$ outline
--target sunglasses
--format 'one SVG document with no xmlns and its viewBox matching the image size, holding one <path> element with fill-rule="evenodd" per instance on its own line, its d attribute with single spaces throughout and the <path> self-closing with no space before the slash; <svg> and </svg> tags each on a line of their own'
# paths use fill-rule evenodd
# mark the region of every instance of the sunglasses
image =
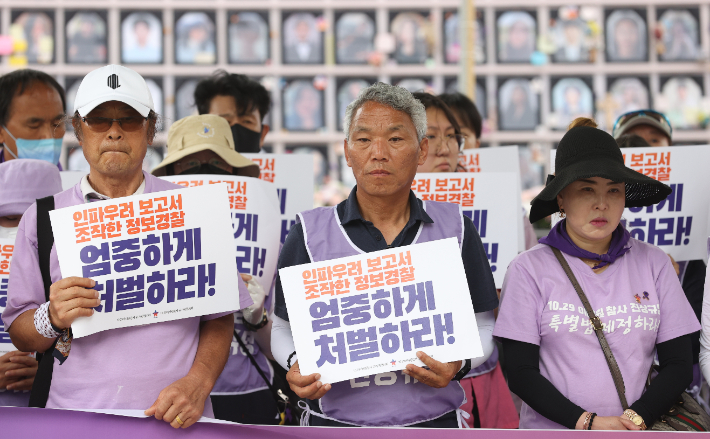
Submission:
<svg viewBox="0 0 710 439">
<path fill-rule="evenodd" d="M 126 117 L 115 119 L 103 117 L 84 117 L 81 119 L 92 131 L 99 132 L 105 132 L 110 129 L 114 122 L 117 122 L 119 126 L 123 131 L 130 132 L 136 131 L 142 128 L 147 118 L 140 116 L 129 116 L 131 117 Z"/>
<path fill-rule="evenodd" d="M 630 121 L 638 117 L 647 117 L 651 118 L 655 120 L 666 127 L 671 134 L 672 132 L 672 127 L 669 121 L 665 115 L 659 112 L 653 110 L 647 109 L 629 112 L 624 114 L 619 117 L 614 125 L 612 132 L 616 132 L 619 127 L 625 125 Z"/>
</svg>

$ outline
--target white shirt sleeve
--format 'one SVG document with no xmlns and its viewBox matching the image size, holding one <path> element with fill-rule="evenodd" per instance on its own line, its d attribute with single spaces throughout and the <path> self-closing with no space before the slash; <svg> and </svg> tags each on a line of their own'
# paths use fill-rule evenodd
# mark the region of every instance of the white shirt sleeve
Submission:
<svg viewBox="0 0 710 439">
<path fill-rule="evenodd" d="M 495 345 L 493 339 L 493 331 L 495 323 L 495 315 L 493 310 L 484 312 L 476 313 L 476 320 L 484 356 L 472 359 L 471 369 L 472 369 L 477 367 L 484 363 L 493 353 Z"/>
<path fill-rule="evenodd" d="M 702 372 L 706 380 L 710 382 L 710 277 L 707 276 L 710 271 L 710 265 L 708 265 L 704 289 L 704 294 L 702 307 L 701 322 L 700 347 L 699 361 Z"/>
<path fill-rule="evenodd" d="M 271 331 L 271 348 L 272 354 L 276 362 L 280 365 L 288 372 L 289 368 L 287 364 L 289 356 L 296 350 L 291 331 L 290 323 L 274 314 L 273 316 L 273 323 Z M 291 366 L 297 361 L 297 357 L 295 354 L 291 360 Z"/>
</svg>

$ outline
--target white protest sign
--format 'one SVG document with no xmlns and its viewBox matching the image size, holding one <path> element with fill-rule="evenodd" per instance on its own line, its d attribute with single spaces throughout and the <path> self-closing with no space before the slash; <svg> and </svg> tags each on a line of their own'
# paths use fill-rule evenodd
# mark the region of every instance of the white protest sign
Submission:
<svg viewBox="0 0 710 439">
<path fill-rule="evenodd" d="M 518 255 L 518 219 L 522 216 L 517 196 L 519 189 L 515 182 L 515 174 L 503 172 L 487 173 L 482 172 L 473 174 L 467 173 L 429 173 L 417 174 L 412 184 L 412 190 L 420 199 L 455 203 L 461 205 L 464 214 L 470 218 L 478 231 L 491 267 L 496 287 L 501 289 L 507 265 Z"/>
<path fill-rule="evenodd" d="M 79 183 L 84 176 L 87 175 L 87 172 L 77 171 L 60 171 L 60 175 L 62 187 L 63 190 L 66 190 L 74 186 Z"/>
<path fill-rule="evenodd" d="M 187 187 L 197 187 L 210 184 L 225 183 L 228 188 L 230 211 L 235 246 L 237 257 L 238 272 L 255 276 L 265 291 L 269 291 L 275 275 L 280 245 L 279 238 L 280 223 L 279 200 L 273 183 L 249 177 L 218 175 L 179 175 L 160 178 Z"/>
<path fill-rule="evenodd" d="M 457 238 L 445 239 L 315 263 L 293 266 L 279 270 L 302 375 L 319 373 L 323 383 L 333 383 L 384 372 L 403 370 L 407 364 L 424 365 L 416 356 L 416 351 L 423 351 L 438 361 L 447 362 L 479 357 L 483 354 Z M 318 285 L 324 282 L 333 286 L 327 296 Z"/>
<path fill-rule="evenodd" d="M 710 207 L 710 175 L 705 168 L 706 163 L 710 163 L 710 146 L 695 146 L 625 148 L 621 149 L 626 166 L 664 183 L 670 186 L 673 191 L 666 199 L 653 206 L 625 209 L 621 218 L 632 237 L 659 247 L 678 261 L 705 259 L 707 255 L 707 239 L 709 232 L 708 216 Z M 554 166 L 556 150 L 551 150 L 551 173 L 555 172 Z M 553 224 L 560 220 L 557 213 L 553 218 Z"/>
<path fill-rule="evenodd" d="M 110 329 L 134 326 L 238 310 L 240 306 L 237 284 L 241 281 L 237 272 L 235 247 L 225 244 L 233 239 L 226 183 L 179 189 L 102 201 L 54 210 L 50 215 L 60 267 L 64 277 L 78 276 L 96 280 L 101 302 L 92 316 L 78 318 L 72 325 L 73 336 L 77 338 Z"/>
<path fill-rule="evenodd" d="M 277 190 L 281 215 L 280 242 L 283 243 L 290 229 L 296 221 L 296 215 L 301 212 L 312 209 L 314 205 L 313 159 L 311 155 L 301 154 L 274 154 L 248 153 L 243 155 L 258 164 L 260 168 L 260 179 L 274 183 Z"/>
<path fill-rule="evenodd" d="M 465 149 L 459 156 L 459 164 L 465 168 L 469 172 L 510 172 L 515 174 L 518 204 L 522 206 L 520 167 L 519 150 L 518 146 L 505 146 L 505 147 Z M 520 208 L 521 213 L 518 220 L 518 252 L 526 251 L 525 245 L 524 226 L 523 221 L 525 220 L 523 211 Z"/>
<path fill-rule="evenodd" d="M 7 305 L 7 296 L 12 257 L 14 250 L 15 239 L 0 239 L 0 316 Z M 9 335 L 4 329 L 4 323 L 0 317 L 0 356 L 13 351 L 17 350 L 12 343 Z"/>
</svg>

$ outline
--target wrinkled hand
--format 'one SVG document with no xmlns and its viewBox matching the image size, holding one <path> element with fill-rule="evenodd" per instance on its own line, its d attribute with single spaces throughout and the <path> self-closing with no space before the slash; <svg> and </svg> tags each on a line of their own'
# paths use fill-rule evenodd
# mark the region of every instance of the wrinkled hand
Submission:
<svg viewBox="0 0 710 439">
<path fill-rule="evenodd" d="M 641 427 L 637 426 L 630 420 L 626 416 L 622 416 L 596 417 L 593 422 L 592 426 L 592 430 L 641 430 Z"/>
<path fill-rule="evenodd" d="M 435 360 L 423 352 L 419 351 L 417 356 L 430 370 L 410 364 L 409 363 L 403 373 L 408 375 L 433 388 L 442 388 L 447 386 L 451 380 L 462 367 L 462 360 L 447 363 L 443 363 Z"/>
<path fill-rule="evenodd" d="M 286 377 L 291 389 L 301 398 L 305 398 L 313 400 L 321 399 L 331 388 L 331 384 L 323 384 L 320 380 L 320 374 L 313 374 L 306 376 L 302 376 L 299 367 L 297 360 L 287 373 Z"/>
<path fill-rule="evenodd" d="M 188 428 L 200 419 L 204 410 L 205 402 L 209 395 L 210 389 L 206 389 L 203 383 L 199 378 L 189 375 L 177 381 L 176 381 L 161 391 L 157 399 L 150 408 L 143 413 L 147 416 L 153 416 L 158 420 L 163 420 L 169 423 L 174 428 Z M 183 422 L 182 426 L 177 420 L 177 415 Z"/>
<path fill-rule="evenodd" d="M 267 294 L 260 284 L 251 275 L 240 273 L 241 278 L 247 285 L 250 296 L 253 301 L 252 305 L 242 310 L 243 317 L 249 324 L 256 325 L 262 321 L 265 301 Z"/>
<path fill-rule="evenodd" d="M 94 280 L 86 278 L 74 277 L 69 277 L 56 282 L 50 286 L 50 299 L 49 314 L 50 322 L 55 326 L 62 329 L 68 329 L 75 319 L 83 316 L 87 317 L 93 315 L 94 311 L 92 308 L 100 305 L 99 292 L 92 289 L 96 284 Z"/>
<path fill-rule="evenodd" d="M 680 275 L 680 269 L 679 265 L 669 253 L 668 256 L 670 259 L 672 263 L 674 269 L 677 276 Z"/>
<path fill-rule="evenodd" d="M 31 390 L 38 366 L 38 362 L 29 353 L 17 351 L 13 351 L 0 356 L 0 389 L 15 390 Z"/>
</svg>

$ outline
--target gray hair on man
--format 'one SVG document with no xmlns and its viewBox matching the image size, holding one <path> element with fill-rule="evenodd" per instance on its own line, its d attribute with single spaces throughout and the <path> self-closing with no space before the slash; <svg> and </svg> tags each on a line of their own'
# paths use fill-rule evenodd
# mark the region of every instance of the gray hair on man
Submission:
<svg viewBox="0 0 710 439">
<path fill-rule="evenodd" d="M 423 104 L 411 94 L 412 93 L 402 87 L 389 85 L 381 82 L 378 82 L 362 90 L 357 98 L 347 106 L 343 123 L 347 141 L 350 142 L 350 130 L 353 118 L 358 109 L 368 102 L 376 102 L 380 104 L 388 106 L 395 110 L 404 112 L 409 115 L 416 129 L 418 141 L 421 142 L 426 134 L 427 126 L 426 110 Z"/>
</svg>

